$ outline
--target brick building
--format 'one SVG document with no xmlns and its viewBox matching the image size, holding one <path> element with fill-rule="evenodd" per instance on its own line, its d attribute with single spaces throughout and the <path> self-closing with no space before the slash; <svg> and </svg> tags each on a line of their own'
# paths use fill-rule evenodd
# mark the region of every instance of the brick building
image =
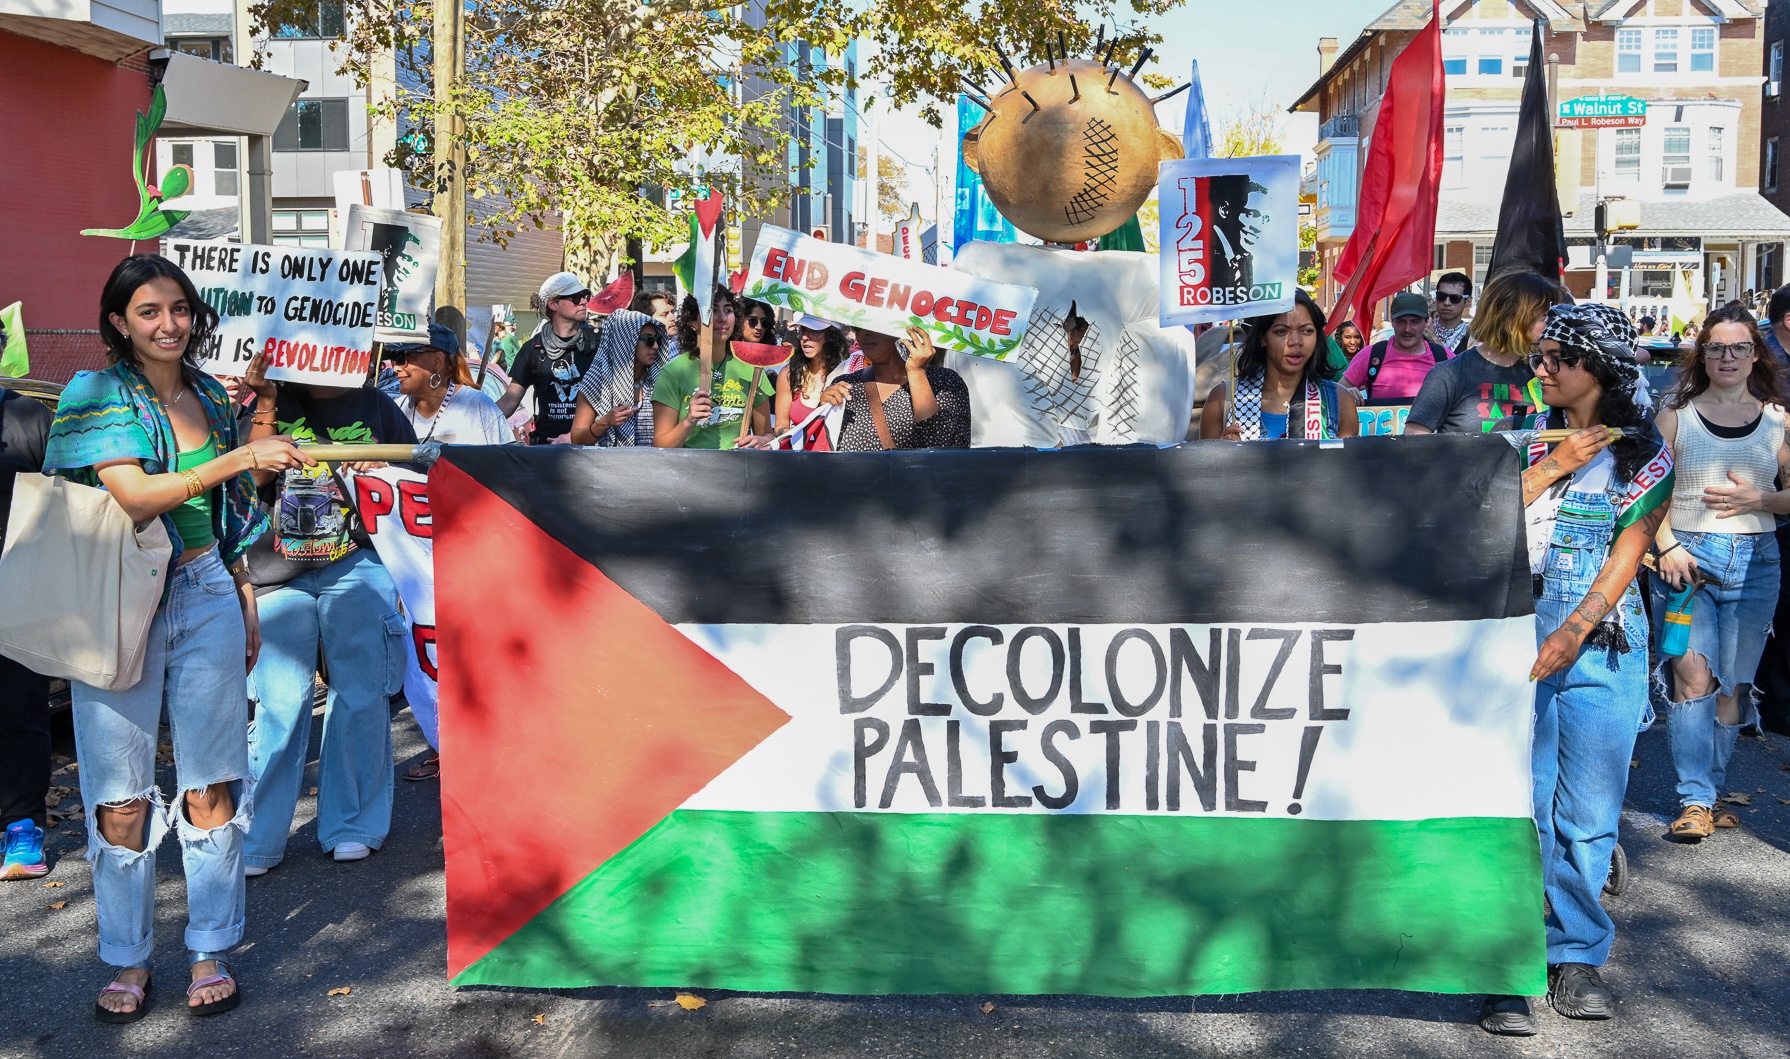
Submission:
<svg viewBox="0 0 1790 1059">
<path fill-rule="evenodd" d="M 1558 181 L 1569 245 L 1567 281 L 1579 297 L 1589 297 L 1595 280 L 1593 209 L 1601 199 L 1638 202 L 1641 226 L 1612 239 L 1633 249 L 1631 265 L 1610 270 L 1605 296 L 1624 299 L 1632 308 L 1650 308 L 1670 296 L 1674 274 L 1687 271 L 1698 294 L 1716 304 L 1782 282 L 1783 249 L 1790 236 L 1790 219 L 1761 193 L 1761 81 L 1766 62 L 1764 0 L 1600 0 L 1574 5 L 1545 0 L 1454 0 L 1442 4 L 1447 100 L 1435 267 L 1467 272 L 1482 282 L 1489 261 L 1528 60 L 1532 19 L 1544 21 L 1544 55 L 1559 56 L 1557 101 L 1600 95 L 1635 97 L 1645 103 L 1644 126 L 1556 130 Z M 1429 0 L 1399 0 L 1338 55 L 1333 39 L 1319 43 L 1320 76 L 1292 108 L 1320 115 L 1315 184 L 1321 297 L 1335 297 L 1330 270 L 1352 231 L 1360 176 L 1391 61 L 1430 17 Z"/>
</svg>

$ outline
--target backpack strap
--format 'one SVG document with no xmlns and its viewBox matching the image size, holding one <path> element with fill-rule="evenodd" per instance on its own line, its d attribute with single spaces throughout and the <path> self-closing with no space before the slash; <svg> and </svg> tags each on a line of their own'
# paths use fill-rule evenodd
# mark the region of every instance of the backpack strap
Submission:
<svg viewBox="0 0 1790 1059">
<path fill-rule="evenodd" d="M 1363 387 L 1362 398 L 1364 402 L 1371 399 L 1373 388 L 1388 353 L 1389 340 L 1373 344 L 1370 348 L 1370 353 L 1367 369 L 1367 377 Z"/>
</svg>

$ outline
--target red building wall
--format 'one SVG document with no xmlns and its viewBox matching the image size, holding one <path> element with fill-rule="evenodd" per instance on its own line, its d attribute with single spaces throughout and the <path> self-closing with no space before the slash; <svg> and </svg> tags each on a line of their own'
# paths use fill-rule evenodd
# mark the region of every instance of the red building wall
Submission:
<svg viewBox="0 0 1790 1059">
<path fill-rule="evenodd" d="M 27 329 L 95 329 L 99 293 L 113 266 L 132 249 L 127 241 L 81 236 L 81 228 L 123 228 L 135 219 L 139 206 L 131 171 L 136 112 L 147 108 L 152 92 L 141 61 L 119 66 L 67 48 L 0 31 L 0 144 L 5 144 L 5 160 L 0 165 L 0 232 L 4 232 L 5 250 L 0 252 L 0 306 L 21 300 Z M 31 338 L 34 377 L 67 376 L 52 363 L 63 344 Z M 76 367 L 99 367 L 98 354 Z M 138 243 L 138 251 L 154 251 L 153 243 Z"/>
</svg>

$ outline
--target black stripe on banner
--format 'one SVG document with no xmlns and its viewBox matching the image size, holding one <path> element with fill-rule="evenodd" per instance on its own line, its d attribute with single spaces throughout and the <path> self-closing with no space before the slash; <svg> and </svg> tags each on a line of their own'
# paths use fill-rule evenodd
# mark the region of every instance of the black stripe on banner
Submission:
<svg viewBox="0 0 1790 1059">
<path fill-rule="evenodd" d="M 1532 614 L 1516 450 L 1499 437 L 1363 437 L 1322 449 L 1315 443 L 1198 443 L 1171 449 L 979 450 L 853 454 L 448 446 L 443 456 L 672 623 L 1206 623 L 1443 621 Z"/>
</svg>

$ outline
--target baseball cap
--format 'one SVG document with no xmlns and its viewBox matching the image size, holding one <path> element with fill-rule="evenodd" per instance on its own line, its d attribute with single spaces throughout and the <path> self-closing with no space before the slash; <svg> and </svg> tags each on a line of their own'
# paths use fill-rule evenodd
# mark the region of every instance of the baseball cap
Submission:
<svg viewBox="0 0 1790 1059">
<path fill-rule="evenodd" d="M 551 299 L 566 297 L 589 290 L 589 286 L 574 273 L 563 271 L 554 274 L 546 279 L 539 289 L 538 296 L 543 303 Z"/>
<path fill-rule="evenodd" d="M 793 321 L 793 326 L 810 330 L 820 331 L 839 326 L 830 321 L 808 314 L 798 314 Z"/>
<path fill-rule="evenodd" d="M 1427 318 L 1430 314 L 1428 299 L 1419 293 L 1405 292 L 1397 295 L 1392 299 L 1389 320 L 1413 315 Z"/>
</svg>

